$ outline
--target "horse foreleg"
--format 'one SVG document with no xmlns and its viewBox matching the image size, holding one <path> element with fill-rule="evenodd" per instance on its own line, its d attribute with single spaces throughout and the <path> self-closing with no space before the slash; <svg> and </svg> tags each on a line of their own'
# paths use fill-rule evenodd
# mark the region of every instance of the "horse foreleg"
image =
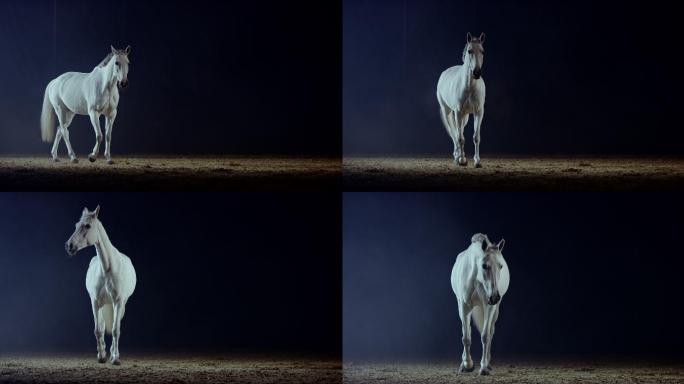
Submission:
<svg viewBox="0 0 684 384">
<path fill-rule="evenodd" d="M 463 348 L 462 361 L 459 368 L 459 372 L 471 372 L 474 370 L 474 366 L 470 352 L 471 340 L 471 318 L 472 308 L 461 302 L 459 302 L 459 314 L 462 325 L 462 336 Z"/>
<path fill-rule="evenodd" d="M 495 324 L 498 318 L 499 310 L 499 305 L 497 304 L 495 309 L 493 310 L 492 319 L 490 323 L 489 335 L 490 339 L 489 346 L 487 350 L 487 359 L 488 363 L 487 367 L 490 372 L 492 370 L 491 361 L 491 340 L 493 340 L 495 329 Z"/>
<path fill-rule="evenodd" d="M 497 306 L 488 305 L 484 305 L 484 322 L 481 334 L 482 350 L 481 367 L 479 373 L 481 375 L 489 375 L 491 371 L 491 368 L 489 360 L 492 336 L 492 330 L 491 326 L 493 319 Z"/>
<path fill-rule="evenodd" d="M 89 111 L 89 116 L 95 132 L 96 140 L 92 151 L 88 158 L 91 162 L 95 161 L 99 153 L 99 148 L 103 138 L 102 133 L 100 126 L 100 116 L 98 112 L 94 110 Z"/>
<path fill-rule="evenodd" d="M 106 118 L 105 125 L 106 125 L 105 130 L 105 156 L 108 164 L 113 164 L 113 160 L 111 158 L 111 140 L 113 125 L 117 114 L 117 110 L 113 110 Z"/>
<path fill-rule="evenodd" d="M 110 350 L 111 360 L 112 365 L 120 365 L 119 344 L 120 335 L 121 327 L 121 320 L 123 317 L 125 310 L 125 302 L 118 302 L 113 304 L 113 313 L 112 336 L 112 341 Z"/>
<path fill-rule="evenodd" d="M 458 129 L 458 137 L 459 151 L 458 164 L 461 166 L 467 166 L 467 158 L 465 152 L 464 146 L 465 142 L 464 136 L 465 126 L 467 125 L 469 118 L 469 114 L 462 114 L 454 112 L 456 117 L 456 121 Z"/>
<path fill-rule="evenodd" d="M 104 336 L 105 332 L 104 319 L 101 319 L 99 315 L 99 307 L 96 300 L 91 300 L 92 311 L 93 313 L 95 326 L 94 329 L 94 334 L 96 339 L 97 345 L 97 354 L 98 362 L 102 363 L 106 362 L 106 352 Z"/>
<path fill-rule="evenodd" d="M 484 111 L 480 110 L 475 114 L 474 121 L 474 134 L 473 139 L 475 148 L 475 152 L 474 159 L 475 167 L 477 168 L 481 167 L 479 145 L 480 147 L 480 127 L 482 122 Z"/>
</svg>

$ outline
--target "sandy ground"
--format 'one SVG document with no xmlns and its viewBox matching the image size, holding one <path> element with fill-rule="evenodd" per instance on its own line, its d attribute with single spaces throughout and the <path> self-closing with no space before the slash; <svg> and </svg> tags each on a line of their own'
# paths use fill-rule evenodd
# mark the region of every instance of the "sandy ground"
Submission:
<svg viewBox="0 0 684 384">
<path fill-rule="evenodd" d="M 553 363 L 542 364 L 536 363 L 500 363 L 493 366 L 492 374 L 488 376 L 478 376 L 477 369 L 471 373 L 457 373 L 457 363 L 425 364 L 344 364 L 344 384 L 365 383 L 388 383 L 397 384 L 406 383 L 425 384 L 492 383 L 549 383 L 553 384 L 570 383 L 680 383 L 684 382 L 684 365 L 652 364 L 647 365 L 618 363 L 609 364 Z"/>
<path fill-rule="evenodd" d="M 168 357 L 122 356 L 122 365 L 98 364 L 94 356 L 59 356 L 61 357 L 0 357 L 0 383 L 193 383 L 342 383 L 341 362 L 332 360 L 286 359 L 233 359 L 225 357 Z"/>
<path fill-rule="evenodd" d="M 474 168 L 471 158 L 468 167 L 460 167 L 453 164 L 451 158 L 410 157 L 398 158 L 364 157 L 350 157 L 343 160 L 343 182 L 345 190 L 442 190 L 467 191 L 643 191 L 684 190 L 684 159 L 661 158 L 486 158 L 482 160 L 482 168 Z"/>
<path fill-rule="evenodd" d="M 109 166 L 102 158 L 93 163 L 82 157 L 76 165 L 63 158 L 55 164 L 48 156 L 13 156 L 0 158 L 0 187 L 4 190 L 147 190 L 248 190 L 256 189 L 277 190 L 319 190 L 340 189 L 341 160 L 333 158 L 262 157 L 233 156 L 215 157 L 164 157 L 152 156 L 114 157 L 115 164 Z"/>
</svg>

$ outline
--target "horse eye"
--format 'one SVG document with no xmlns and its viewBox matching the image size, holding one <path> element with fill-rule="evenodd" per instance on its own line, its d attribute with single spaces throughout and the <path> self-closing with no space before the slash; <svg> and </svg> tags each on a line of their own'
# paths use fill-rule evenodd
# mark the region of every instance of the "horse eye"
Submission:
<svg viewBox="0 0 684 384">
<path fill-rule="evenodd" d="M 118 67 L 120 64 L 118 61 L 114 63 L 117 65 Z"/>
<path fill-rule="evenodd" d="M 91 225 L 90 224 L 86 224 L 85 227 L 86 229 L 90 229 L 91 227 Z"/>
<path fill-rule="evenodd" d="M 473 50 L 468 50 L 468 53 L 471 54 L 473 53 Z"/>
<path fill-rule="evenodd" d="M 482 268 L 486 270 L 489 269 L 488 265 L 486 264 L 484 264 L 483 263 Z"/>
</svg>

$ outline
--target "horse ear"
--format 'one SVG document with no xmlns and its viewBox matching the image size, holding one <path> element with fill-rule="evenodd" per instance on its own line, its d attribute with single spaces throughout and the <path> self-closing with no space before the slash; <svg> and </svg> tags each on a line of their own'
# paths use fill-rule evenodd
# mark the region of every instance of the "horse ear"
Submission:
<svg viewBox="0 0 684 384">
<path fill-rule="evenodd" d="M 481 33 L 480 38 L 479 36 L 480 43 L 484 43 L 485 39 L 485 33 L 483 33 L 485 32 Z"/>
<path fill-rule="evenodd" d="M 111 45 L 110 44 L 111 52 L 111 53 L 116 54 L 116 49 Z"/>
<path fill-rule="evenodd" d="M 470 32 L 468 32 L 467 35 L 467 41 L 468 43 L 471 42 L 472 38 L 472 36 Z"/>
<path fill-rule="evenodd" d="M 126 55 L 130 54 L 131 50 L 131 46 L 129 44 L 125 49 L 125 53 Z"/>
<path fill-rule="evenodd" d="M 100 208 L 99 204 L 93 212 L 93 217 L 96 218 L 98 217 L 100 209 Z"/>
<path fill-rule="evenodd" d="M 85 206 L 82 212 L 82 215 L 86 215 L 89 214 L 88 208 L 86 207 Z"/>
<path fill-rule="evenodd" d="M 500 252 L 501 251 L 503 250 L 505 244 L 505 240 L 502 238 L 498 244 L 497 245 L 497 246 Z"/>
</svg>

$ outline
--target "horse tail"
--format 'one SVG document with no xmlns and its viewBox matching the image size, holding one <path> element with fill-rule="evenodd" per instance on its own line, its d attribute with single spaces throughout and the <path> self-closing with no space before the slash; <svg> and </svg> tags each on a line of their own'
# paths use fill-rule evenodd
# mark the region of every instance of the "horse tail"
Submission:
<svg viewBox="0 0 684 384">
<path fill-rule="evenodd" d="M 52 142 L 54 138 L 55 118 L 53 107 L 49 99 L 49 92 L 50 84 L 48 84 L 45 91 L 42 109 L 41 118 L 41 137 L 44 142 Z"/>
<path fill-rule="evenodd" d="M 484 326 L 484 312 L 482 307 L 477 305 L 473 307 L 472 311 L 472 315 L 473 321 L 480 334 L 482 334 L 482 330 Z"/>
<path fill-rule="evenodd" d="M 104 328 L 107 334 L 111 334 L 113 325 L 113 308 L 111 304 L 107 304 L 103 306 L 98 310 L 98 328 L 100 329 Z"/>
</svg>

